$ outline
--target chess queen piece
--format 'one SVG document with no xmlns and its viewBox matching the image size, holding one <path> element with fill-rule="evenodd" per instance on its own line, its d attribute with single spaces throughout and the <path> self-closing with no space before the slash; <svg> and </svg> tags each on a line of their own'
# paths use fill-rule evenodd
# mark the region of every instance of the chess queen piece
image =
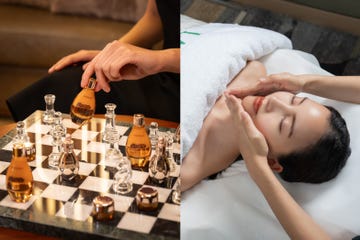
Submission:
<svg viewBox="0 0 360 240">
<path fill-rule="evenodd" d="M 16 142 L 13 146 L 13 150 L 12 159 L 10 164 L 7 170 L 6 179 L 6 186 L 10 197 L 13 201 L 22 203 L 26 202 L 30 199 L 32 195 L 33 185 L 33 177 L 32 172 L 27 162 L 27 159 L 25 155 L 25 151 L 24 144 L 20 142 Z"/>
<path fill-rule="evenodd" d="M 103 136 L 103 142 L 106 142 L 107 134 L 110 131 L 115 128 L 116 124 L 115 118 L 116 118 L 115 110 L 116 108 L 116 104 L 112 103 L 109 103 L 105 104 L 106 111 L 105 116 L 105 128 Z"/>
<path fill-rule="evenodd" d="M 73 150 L 73 141 L 70 136 L 70 134 L 66 134 L 66 136 L 63 142 L 62 147 L 62 152 L 59 159 L 59 169 L 61 173 L 62 179 L 69 181 L 73 180 L 76 176 L 78 174 L 79 168 L 79 162 Z"/>
<path fill-rule="evenodd" d="M 152 181 L 153 181 L 158 184 L 160 184 L 164 183 L 169 176 L 170 170 L 166 153 L 166 142 L 164 138 L 163 137 L 159 137 L 158 139 L 158 143 L 157 147 L 156 152 L 150 159 L 149 166 L 149 175 Z"/>
<path fill-rule="evenodd" d="M 87 86 L 79 92 L 79 93 L 75 98 L 71 106 L 70 113 L 72 122 L 76 124 L 82 124 L 89 120 L 93 117 L 95 110 L 95 93 L 94 89 L 96 85 L 96 79 L 92 78 L 90 78 Z"/>
<path fill-rule="evenodd" d="M 127 140 L 126 145 L 126 153 L 128 158 L 131 162 L 132 167 L 143 168 L 147 165 L 151 151 L 151 145 L 150 140 L 145 128 L 145 122 L 143 114 L 135 114 L 133 120 L 133 125 Z"/>
<path fill-rule="evenodd" d="M 46 94 L 44 97 L 45 102 L 46 106 L 46 110 L 45 111 L 42 115 L 42 122 L 45 124 L 52 124 L 54 120 L 54 115 L 55 111 L 54 108 L 55 98 L 56 98 L 54 94 Z"/>
<path fill-rule="evenodd" d="M 25 130 L 25 123 L 22 121 L 18 121 L 20 122 L 17 122 L 16 130 L 16 134 L 14 138 L 14 143 L 22 143 L 24 146 L 25 155 L 27 159 L 27 161 L 31 161 L 35 160 L 36 154 L 36 149 L 34 144 L 30 142 L 30 139 Z"/>
<path fill-rule="evenodd" d="M 114 176 L 114 181 L 112 186 L 115 193 L 125 194 L 133 190 L 133 185 L 131 180 L 132 176 L 132 170 L 130 161 L 120 153 L 120 154 L 117 155 L 117 171 Z"/>
</svg>

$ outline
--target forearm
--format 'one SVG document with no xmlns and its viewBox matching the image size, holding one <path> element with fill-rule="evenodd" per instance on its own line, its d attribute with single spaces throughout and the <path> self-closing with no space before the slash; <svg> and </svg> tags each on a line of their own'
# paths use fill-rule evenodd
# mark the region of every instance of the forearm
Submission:
<svg viewBox="0 0 360 240">
<path fill-rule="evenodd" d="M 162 38 L 162 25 L 160 17 L 154 0 L 149 0 L 146 11 L 142 18 L 138 21 L 130 31 L 119 39 L 119 41 L 146 48 L 151 48 L 155 43 L 159 42 Z"/>
<path fill-rule="evenodd" d="M 328 98 L 343 101 L 355 103 L 360 103 L 360 76 L 331 76 L 309 75 L 299 75 L 299 76 L 303 82 L 303 87 L 302 91 L 308 93 Z"/>
<path fill-rule="evenodd" d="M 159 50 L 158 52 L 160 55 L 159 61 L 159 65 L 160 69 L 159 72 L 167 72 L 180 73 L 180 48 L 173 48 L 171 49 Z"/>
<path fill-rule="evenodd" d="M 264 166 L 262 170 L 256 169 L 258 170 L 253 171 L 252 177 L 262 192 L 275 215 L 291 239 L 330 239 L 329 237 L 313 219 L 301 208 L 281 184 L 268 166 Z"/>
</svg>

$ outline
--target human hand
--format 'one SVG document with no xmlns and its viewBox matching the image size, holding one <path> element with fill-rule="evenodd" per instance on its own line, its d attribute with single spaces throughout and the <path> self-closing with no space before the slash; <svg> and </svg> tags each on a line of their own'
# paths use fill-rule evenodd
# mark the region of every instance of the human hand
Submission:
<svg viewBox="0 0 360 240">
<path fill-rule="evenodd" d="M 58 71 L 70 65 L 80 62 L 86 62 L 91 60 L 101 51 L 95 50 L 81 50 L 79 51 L 74 53 L 66 56 L 62 58 L 51 67 L 49 68 L 48 73 L 52 73 L 56 71 Z"/>
<path fill-rule="evenodd" d="M 240 98 L 250 95 L 266 95 L 278 91 L 286 91 L 291 92 L 295 94 L 301 92 L 303 88 L 304 83 L 300 75 L 295 75 L 288 73 L 281 73 L 277 74 L 273 74 L 263 78 L 260 78 L 256 83 L 245 88 L 239 89 L 232 89 L 228 90 L 230 94 L 234 95 Z"/>
<path fill-rule="evenodd" d="M 244 109 L 242 105 L 242 100 L 232 95 L 225 91 L 224 95 L 227 106 L 230 111 L 233 122 L 237 129 L 234 129 L 234 133 L 237 135 L 239 150 L 245 162 L 250 174 L 253 175 L 259 168 L 264 167 L 269 167 L 267 163 L 267 157 L 269 149 L 266 141 L 264 137 L 260 132 L 255 126 L 250 116 Z"/>
<path fill-rule="evenodd" d="M 152 74 L 154 74 L 160 71 L 159 62 L 161 58 L 160 54 L 156 51 L 145 49 L 130 44 L 114 41 L 110 43 L 90 62 L 84 66 L 85 71 L 82 76 L 81 86 L 85 87 L 89 79 L 94 73 L 96 74 L 97 84 L 94 91 L 98 91 L 102 89 L 106 92 L 110 91 L 109 81 L 119 81 L 124 79 L 129 80 L 136 80 Z"/>
</svg>

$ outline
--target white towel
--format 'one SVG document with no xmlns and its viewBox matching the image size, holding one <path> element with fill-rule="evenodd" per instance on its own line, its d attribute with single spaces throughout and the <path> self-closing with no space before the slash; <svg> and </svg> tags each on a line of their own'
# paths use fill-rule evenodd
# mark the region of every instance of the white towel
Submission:
<svg viewBox="0 0 360 240">
<path fill-rule="evenodd" d="M 211 24 L 205 24 L 182 30 L 181 35 L 181 127 L 182 134 L 182 158 L 186 155 L 196 138 L 206 116 L 218 97 L 223 93 L 227 85 L 246 64 L 247 60 L 254 60 L 270 53 L 279 48 L 292 49 L 291 41 L 285 36 L 279 33 L 269 30 L 254 27 L 242 26 L 235 24 L 225 24 L 213 23 Z"/>
</svg>

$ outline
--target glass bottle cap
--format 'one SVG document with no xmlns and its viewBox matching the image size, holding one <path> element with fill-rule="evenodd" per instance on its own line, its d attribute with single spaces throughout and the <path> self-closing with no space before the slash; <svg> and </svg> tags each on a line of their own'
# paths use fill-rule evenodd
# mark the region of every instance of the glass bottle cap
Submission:
<svg viewBox="0 0 360 240">
<path fill-rule="evenodd" d="M 145 124 L 144 115 L 142 114 L 134 114 L 133 123 L 133 125 L 140 127 L 144 126 Z"/>
<path fill-rule="evenodd" d="M 88 83 L 87 88 L 92 89 L 94 89 L 96 85 L 96 79 L 92 78 L 90 78 Z"/>
</svg>

